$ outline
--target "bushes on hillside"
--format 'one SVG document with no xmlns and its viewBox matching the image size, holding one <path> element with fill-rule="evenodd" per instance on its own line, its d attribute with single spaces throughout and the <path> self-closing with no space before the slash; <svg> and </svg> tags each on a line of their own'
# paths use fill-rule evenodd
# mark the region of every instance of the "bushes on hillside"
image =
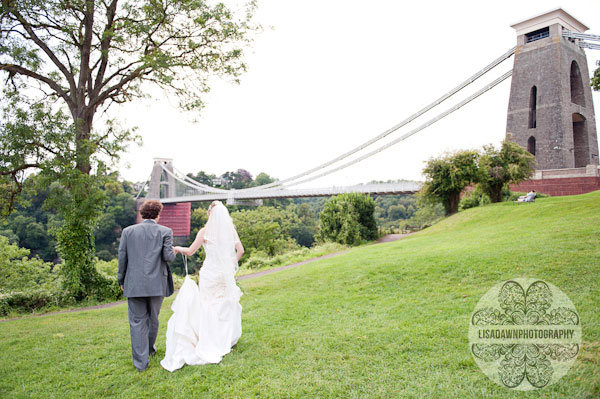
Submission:
<svg viewBox="0 0 600 399">
<path fill-rule="evenodd" d="M 506 198 L 509 184 L 515 184 L 523 181 L 530 177 L 534 170 L 535 157 L 516 143 L 504 140 L 499 149 L 491 145 L 484 146 L 481 151 L 462 151 L 429 160 L 423 172 L 427 179 L 421 191 L 422 198 L 432 203 L 438 202 L 443 204 L 447 215 L 455 213 L 460 209 L 466 209 L 487 202 L 499 202 Z M 468 194 L 460 201 L 460 196 L 464 189 L 473 184 L 477 184 L 477 190 Z"/>
<path fill-rule="evenodd" d="M 298 224 L 298 218 L 294 213 L 288 212 L 278 208 L 270 207 L 260 207 L 256 209 L 233 212 L 231 215 L 240 238 L 246 251 L 246 258 L 256 251 L 261 251 L 270 256 L 277 255 L 289 250 L 298 248 L 298 245 L 292 237 L 292 228 Z"/>
<path fill-rule="evenodd" d="M 30 250 L 11 244 L 6 237 L 0 236 L 0 315 L 6 315 L 12 312 L 23 313 L 41 309 L 62 306 L 74 303 L 74 299 L 67 294 L 63 287 L 62 275 L 60 272 L 61 264 L 55 266 L 36 257 L 30 257 Z M 116 271 L 99 268 L 96 278 L 87 294 L 89 299 L 102 300 L 114 300 L 120 298 L 122 293 L 116 279 Z"/>
<path fill-rule="evenodd" d="M 377 226 L 374 215 L 375 207 L 375 203 L 373 199 L 367 195 L 355 193 L 347 193 L 332 197 L 327 201 L 323 210 L 320 214 L 320 231 L 319 238 L 323 241 L 331 241 L 346 245 L 358 245 L 363 240 L 368 241 L 376 239 L 378 234 Z"/>
</svg>

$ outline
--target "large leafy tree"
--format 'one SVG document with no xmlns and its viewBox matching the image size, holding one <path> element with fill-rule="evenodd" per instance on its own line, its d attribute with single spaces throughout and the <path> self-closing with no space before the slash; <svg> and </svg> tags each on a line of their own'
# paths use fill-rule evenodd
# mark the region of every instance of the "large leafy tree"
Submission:
<svg viewBox="0 0 600 399">
<path fill-rule="evenodd" d="M 425 200 L 432 203 L 441 202 L 447 215 L 453 214 L 457 212 L 461 193 L 464 189 L 475 181 L 478 175 L 478 152 L 470 150 L 466 150 L 448 154 L 438 158 L 433 158 L 428 161 L 423 171 L 426 178 L 426 182 L 421 190 L 421 197 Z"/>
<path fill-rule="evenodd" d="M 502 201 L 502 192 L 504 187 L 510 183 L 515 184 L 530 178 L 534 170 L 535 157 L 522 147 L 515 143 L 504 139 L 499 149 L 491 145 L 484 146 L 482 154 L 479 159 L 479 168 L 480 172 L 477 180 L 484 193 L 488 195 L 493 203 Z"/>
<path fill-rule="evenodd" d="M 30 169 L 41 169 L 49 179 L 59 181 L 62 189 L 55 190 L 52 203 L 62 214 L 65 224 L 57 233 L 59 251 L 64 261 L 67 287 L 75 297 L 82 297 L 94 279 L 93 263 L 93 226 L 101 213 L 103 198 L 101 184 L 92 175 L 103 168 L 98 157 L 115 159 L 134 135 L 106 116 L 100 129 L 94 123 L 113 104 L 123 103 L 147 94 L 148 84 L 156 84 L 179 99 L 180 106 L 187 110 L 202 109 L 202 97 L 209 90 L 208 79 L 215 75 L 236 80 L 245 69 L 242 59 L 244 46 L 250 41 L 249 35 L 255 28 L 251 22 L 255 4 L 250 4 L 239 16 L 221 3 L 211 4 L 202 0 L 3 0 L 0 4 L 0 69 L 6 79 L 3 95 L 4 117 L 0 127 L 0 197 L 3 213 L 10 212 L 20 190 L 25 172 Z"/>
</svg>

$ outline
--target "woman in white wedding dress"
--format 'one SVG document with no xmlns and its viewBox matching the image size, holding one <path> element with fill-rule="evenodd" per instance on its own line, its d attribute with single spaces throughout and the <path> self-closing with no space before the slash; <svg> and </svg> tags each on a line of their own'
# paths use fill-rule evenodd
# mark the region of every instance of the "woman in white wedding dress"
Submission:
<svg viewBox="0 0 600 399">
<path fill-rule="evenodd" d="M 189 257 L 203 246 L 207 255 L 199 274 L 198 286 L 187 274 L 187 265 L 185 280 L 172 306 L 173 314 L 168 322 L 166 337 L 166 354 L 160 363 L 162 367 L 171 372 L 181 368 L 184 364 L 195 365 L 219 363 L 224 355 L 228 354 L 241 336 L 241 314 L 242 308 L 239 302 L 242 293 L 236 284 L 234 276 L 244 250 L 227 209 L 220 201 L 213 201 L 208 210 L 209 217 L 206 226 L 199 231 L 195 240 L 189 248 L 175 247 L 175 251 Z"/>
</svg>

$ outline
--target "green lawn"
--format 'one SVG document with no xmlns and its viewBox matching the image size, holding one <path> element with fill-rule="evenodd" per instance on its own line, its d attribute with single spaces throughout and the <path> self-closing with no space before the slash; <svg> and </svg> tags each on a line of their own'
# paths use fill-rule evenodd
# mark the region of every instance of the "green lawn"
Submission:
<svg viewBox="0 0 600 399">
<path fill-rule="evenodd" d="M 131 363 L 126 305 L 108 309 L 23 319 L 0 324 L 0 397 L 7 398 L 193 398 L 197 397 L 326 398 L 600 398 L 600 192 L 579 196 L 541 199 L 532 204 L 503 203 L 465 211 L 411 237 L 396 242 L 358 248 L 340 256 L 243 282 L 243 335 L 235 350 L 218 365 L 186 367 L 170 375 L 157 364 L 164 353 L 164 335 L 173 297 L 166 301 L 161 316 L 161 329 L 158 342 L 159 352 L 145 373 L 138 374 Z M 538 277 L 555 285 L 568 295 L 581 315 L 583 344 L 578 358 L 571 371 L 556 384 L 539 391 L 526 392 L 512 391 L 494 384 L 478 368 L 469 352 L 467 335 L 470 315 L 480 297 L 493 285 L 514 277 Z"/>
</svg>

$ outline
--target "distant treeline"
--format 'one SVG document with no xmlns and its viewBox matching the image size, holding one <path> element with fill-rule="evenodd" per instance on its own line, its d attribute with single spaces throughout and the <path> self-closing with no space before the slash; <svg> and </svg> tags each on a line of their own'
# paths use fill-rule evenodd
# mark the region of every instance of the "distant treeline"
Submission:
<svg viewBox="0 0 600 399">
<path fill-rule="evenodd" d="M 254 253 L 258 256 L 269 257 L 294 249 L 313 246 L 317 240 L 319 229 L 319 216 L 328 198 L 302 198 L 298 199 L 287 199 L 265 200 L 263 207 L 228 206 L 241 236 L 246 239 L 247 259 Z M 59 263 L 54 233 L 62 221 L 57 214 L 43 205 L 52 187 L 43 187 L 36 183 L 37 176 L 33 175 L 27 179 L 21 202 L 12 214 L 0 222 L 0 235 L 8 238 L 9 242 L 30 250 L 30 257 L 38 257 L 47 262 Z M 123 228 L 135 223 L 135 197 L 138 185 L 121 179 L 117 173 L 110 174 L 104 186 L 105 198 L 104 211 L 96 226 L 95 233 L 96 256 L 102 260 L 108 261 L 116 258 L 120 234 Z M 420 207 L 415 195 L 394 195 L 390 196 L 374 196 L 375 204 L 374 216 L 381 234 L 401 231 L 404 227 L 419 228 L 430 223 L 441 215 L 441 210 L 429 207 Z M 276 180 L 264 172 L 255 177 L 245 169 L 238 169 L 219 176 L 202 171 L 188 176 L 204 184 L 215 187 L 240 189 L 267 184 Z M 191 232 L 188 243 L 192 242 L 197 232 L 206 222 L 206 210 L 208 203 L 192 203 Z M 181 260 L 173 265 L 176 270 L 182 269 Z"/>
</svg>

